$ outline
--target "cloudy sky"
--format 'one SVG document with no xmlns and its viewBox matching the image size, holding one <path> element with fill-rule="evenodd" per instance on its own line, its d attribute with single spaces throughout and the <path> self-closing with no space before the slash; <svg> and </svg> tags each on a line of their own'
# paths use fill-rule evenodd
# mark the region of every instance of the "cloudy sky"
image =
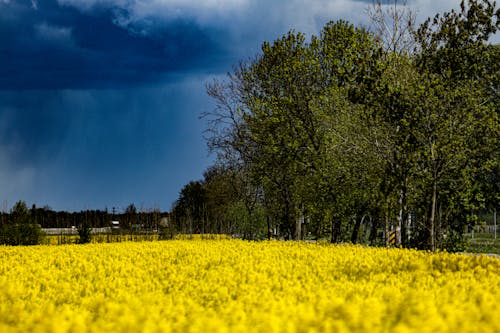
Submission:
<svg viewBox="0 0 500 333">
<path fill-rule="evenodd" d="M 205 94 L 205 84 L 229 71 L 238 61 L 256 55 L 263 40 L 273 41 L 291 29 L 315 35 L 328 20 L 345 19 L 357 25 L 367 25 L 366 9 L 372 0 L 80 0 L 0 0 L 0 210 L 9 210 L 18 199 L 39 206 L 47 205 L 57 210 L 110 209 L 115 206 L 120 211 L 132 202 L 139 208 L 169 210 L 183 185 L 189 181 L 200 178 L 213 159 L 208 153 L 203 137 L 204 121 L 199 119 L 200 114 L 213 108 L 212 102 Z M 408 2 L 418 13 L 419 21 L 435 13 L 458 7 L 459 0 L 416 0 Z"/>
</svg>

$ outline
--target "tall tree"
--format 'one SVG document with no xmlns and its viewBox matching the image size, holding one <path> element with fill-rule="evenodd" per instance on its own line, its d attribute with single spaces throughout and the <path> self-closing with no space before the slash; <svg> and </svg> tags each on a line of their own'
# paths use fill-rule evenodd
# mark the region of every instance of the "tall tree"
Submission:
<svg viewBox="0 0 500 333">
<path fill-rule="evenodd" d="M 426 72 L 431 81 L 429 87 L 434 97 L 433 116 L 426 116 L 421 133 L 425 133 L 425 139 L 419 138 L 426 148 L 421 161 L 425 161 L 421 168 L 430 174 L 432 190 L 430 210 L 428 220 L 431 248 L 436 248 L 436 240 L 441 234 L 440 226 L 436 224 L 439 207 L 439 188 L 440 180 L 450 169 L 457 169 L 461 172 L 455 178 L 460 180 L 461 187 L 455 190 L 465 205 L 462 210 L 470 208 L 474 201 L 476 207 L 482 204 L 474 189 L 480 186 L 477 181 L 481 179 L 478 175 L 498 164 L 498 151 L 500 132 L 498 108 L 498 68 L 496 48 L 488 44 L 489 38 L 500 28 L 500 9 L 496 9 L 496 3 L 488 0 L 461 1 L 459 13 L 453 10 L 442 15 L 436 15 L 433 20 L 429 19 L 418 30 L 416 36 L 420 49 L 417 61 L 420 71 Z"/>
<path fill-rule="evenodd" d="M 368 33 L 343 21 L 327 23 L 319 39 L 314 36 L 309 44 L 303 35 L 292 31 L 273 43 L 263 43 L 262 55 L 247 65 L 241 65 L 229 79 L 225 86 L 217 82 L 209 86 L 208 93 L 218 101 L 217 113 L 211 116 L 212 125 L 226 125 L 226 120 L 231 121 L 229 126 L 217 131 L 212 128 L 212 137 L 210 143 L 227 156 L 237 156 L 255 180 L 255 184 L 263 189 L 269 211 L 278 212 L 282 231 L 288 238 L 300 238 L 302 218 L 305 212 L 323 209 L 332 203 L 332 199 L 320 200 L 339 192 L 332 182 L 338 173 L 331 166 L 333 160 L 330 154 L 333 150 L 328 147 L 331 129 L 324 124 L 333 124 L 341 109 L 349 106 L 348 96 L 354 94 L 355 86 L 368 77 L 368 64 L 376 53 L 373 41 Z M 226 152 L 233 150 L 237 153 L 232 155 Z M 328 104 L 329 110 L 323 107 Z"/>
<path fill-rule="evenodd" d="M 207 115 L 209 123 L 209 146 L 218 153 L 219 162 L 243 171 L 242 175 L 264 206 L 270 219 L 279 220 L 282 236 L 300 239 L 305 220 L 319 234 L 329 225 L 332 242 L 346 239 L 347 231 L 352 231 L 349 238 L 355 242 L 362 221 L 367 214 L 372 215 L 372 235 L 381 217 L 385 220 L 386 242 L 389 229 L 401 228 L 401 244 L 435 249 L 447 242 L 444 238 L 464 226 L 464 217 L 488 202 L 495 205 L 498 195 L 487 195 L 498 187 L 499 161 L 499 47 L 488 45 L 488 39 L 498 30 L 500 12 L 493 1 L 462 1 L 459 12 L 452 11 L 428 20 L 411 36 L 413 16 L 399 7 L 397 0 L 385 16 L 380 1 L 372 14 L 377 28 L 375 36 L 344 21 L 327 23 L 319 37 L 313 36 L 308 42 L 304 35 L 292 31 L 272 43 L 264 42 L 261 55 L 236 67 L 226 80 L 208 85 L 208 94 L 216 100 L 216 111 Z"/>
<path fill-rule="evenodd" d="M 187 233 L 191 234 L 195 233 L 206 233 L 206 190 L 201 180 L 197 181 L 191 181 L 182 188 L 178 199 L 175 203 L 173 209 L 173 218 L 176 225 L 176 229 L 181 231 L 183 233 Z"/>
</svg>

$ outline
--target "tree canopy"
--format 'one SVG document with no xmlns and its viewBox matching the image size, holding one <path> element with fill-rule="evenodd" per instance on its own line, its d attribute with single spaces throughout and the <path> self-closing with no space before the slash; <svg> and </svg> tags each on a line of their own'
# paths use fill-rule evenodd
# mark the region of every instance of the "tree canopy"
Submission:
<svg viewBox="0 0 500 333">
<path fill-rule="evenodd" d="M 461 1 L 459 9 L 430 18 L 415 30 L 411 13 L 405 16 L 395 7 L 391 19 L 408 18 L 407 22 L 395 22 L 389 36 L 383 36 L 384 30 L 358 28 L 346 21 L 328 22 L 319 35 L 308 38 L 300 32 L 291 31 L 273 42 L 263 42 L 261 54 L 235 67 L 225 80 L 215 81 L 207 86 L 207 92 L 216 101 L 216 109 L 203 115 L 207 120 L 208 145 L 217 155 L 217 166 L 206 172 L 204 181 L 189 184 L 183 189 L 175 209 L 185 211 L 184 216 L 207 223 L 212 218 L 226 230 L 238 209 L 243 210 L 260 228 L 262 235 L 283 237 L 287 239 L 301 239 L 306 235 L 319 238 L 329 236 L 332 242 L 357 241 L 363 236 L 371 243 L 381 242 L 389 245 L 389 233 L 396 233 L 398 245 L 432 249 L 443 248 L 456 249 L 462 234 L 481 208 L 498 206 L 499 200 L 499 46 L 489 44 L 489 38 L 500 28 L 500 10 L 489 0 Z M 379 28 L 385 18 L 379 8 L 371 14 Z M 202 200 L 196 207 L 189 200 Z"/>
</svg>

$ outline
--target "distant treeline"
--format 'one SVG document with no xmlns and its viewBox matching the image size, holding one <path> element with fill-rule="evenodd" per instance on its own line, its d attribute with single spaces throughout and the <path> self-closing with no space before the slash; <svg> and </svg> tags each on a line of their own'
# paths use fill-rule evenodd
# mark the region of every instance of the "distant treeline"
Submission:
<svg viewBox="0 0 500 333">
<path fill-rule="evenodd" d="M 115 220 L 120 222 L 120 228 L 125 230 L 134 228 L 147 229 L 156 229 L 161 219 L 168 216 L 168 213 L 157 210 L 138 211 L 134 204 L 130 204 L 123 213 L 111 212 L 106 209 L 102 210 L 85 210 L 77 212 L 56 211 L 47 206 L 40 208 L 33 204 L 30 209 L 24 201 L 18 201 L 9 212 L 0 212 L 0 226 L 18 224 L 37 224 L 44 228 L 70 228 L 73 226 L 87 225 L 92 228 L 100 228 L 110 226 L 111 221 Z"/>
</svg>

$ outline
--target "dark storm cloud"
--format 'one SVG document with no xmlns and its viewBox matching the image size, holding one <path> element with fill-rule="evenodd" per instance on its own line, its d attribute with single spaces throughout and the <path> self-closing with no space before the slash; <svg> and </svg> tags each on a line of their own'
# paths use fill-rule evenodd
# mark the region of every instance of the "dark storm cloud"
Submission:
<svg viewBox="0 0 500 333">
<path fill-rule="evenodd" d="M 157 205 L 168 210 L 182 186 L 191 180 L 200 178 L 210 162 L 203 139 L 204 122 L 197 117 L 214 106 L 203 90 L 205 83 L 216 76 L 220 78 L 235 64 L 259 53 L 261 42 L 277 39 L 291 29 L 309 34 L 317 34 L 327 21 L 342 18 L 356 24 L 366 24 L 366 9 L 372 1 L 358 0 L 140 0 L 0 0 L 0 209 L 9 208 L 17 199 L 41 205 L 47 204 L 56 209 L 80 210 L 85 208 L 124 207 L 132 202 L 150 208 Z M 411 2 L 421 9 L 422 18 L 459 4 L 455 0 L 416 0 Z"/>
<path fill-rule="evenodd" d="M 76 210 L 83 209 L 85 205 L 102 209 L 105 205 L 123 208 L 134 201 L 138 206 L 143 203 L 149 208 L 156 204 L 168 210 L 182 185 L 201 174 L 208 160 L 202 137 L 203 124 L 198 118 L 199 112 L 206 110 L 206 98 L 203 92 L 204 77 L 195 78 L 152 87 L 111 90 L 65 91 L 60 93 L 57 98 L 65 109 L 71 109 L 71 118 L 66 128 L 62 127 L 57 146 L 47 142 L 44 151 L 53 151 L 50 160 L 43 157 L 30 163 L 15 164 L 24 168 L 23 177 L 31 176 L 31 185 L 37 191 L 27 191 L 21 198 L 30 202 L 48 203 L 55 208 Z M 0 166 L 0 182 L 2 171 Z"/>
<path fill-rule="evenodd" d="M 59 209 L 83 209 L 85 204 L 100 208 L 105 205 L 124 205 L 132 203 L 162 204 L 163 209 L 168 209 L 179 187 L 191 178 L 188 174 L 201 174 L 206 157 L 198 114 L 206 99 L 203 86 L 204 78 L 198 78 L 196 73 L 210 72 L 224 61 L 220 47 L 209 35 L 220 37 L 220 31 L 203 28 L 189 16 L 166 19 L 150 17 L 145 20 L 127 22 L 128 11 L 115 6 L 94 6 L 89 10 L 60 5 L 54 1 L 39 2 L 36 7 L 29 1 L 0 1 L 0 201 L 9 200 L 9 205 L 18 200 L 51 205 Z M 166 186 L 171 193 L 165 196 Z"/>
<path fill-rule="evenodd" d="M 146 34 L 134 31 L 134 27 L 117 25 L 117 17 L 123 17 L 126 13 L 120 13 L 119 8 L 96 7 L 93 11 L 84 12 L 70 6 L 61 6 L 55 1 L 39 2 L 35 10 L 30 2 L 16 2 L 0 3 L 0 37 L 2 41 L 0 45 L 0 89 L 16 90 L 22 89 L 104 88 L 134 85 L 158 81 L 165 78 L 165 74 L 183 71 L 192 71 L 209 66 L 216 58 L 219 48 L 198 25 L 187 19 L 180 19 L 159 22 L 153 29 L 154 33 Z"/>
<path fill-rule="evenodd" d="M 10 92 L 0 91 L 0 142 L 3 148 L 10 152 L 13 163 L 20 165 L 31 162 L 34 160 L 49 159 L 57 153 L 57 147 L 60 143 L 60 139 L 65 136 L 69 124 L 70 114 L 66 109 L 67 103 L 58 92 L 32 91 L 28 93 L 22 91 L 18 92 Z"/>
</svg>

